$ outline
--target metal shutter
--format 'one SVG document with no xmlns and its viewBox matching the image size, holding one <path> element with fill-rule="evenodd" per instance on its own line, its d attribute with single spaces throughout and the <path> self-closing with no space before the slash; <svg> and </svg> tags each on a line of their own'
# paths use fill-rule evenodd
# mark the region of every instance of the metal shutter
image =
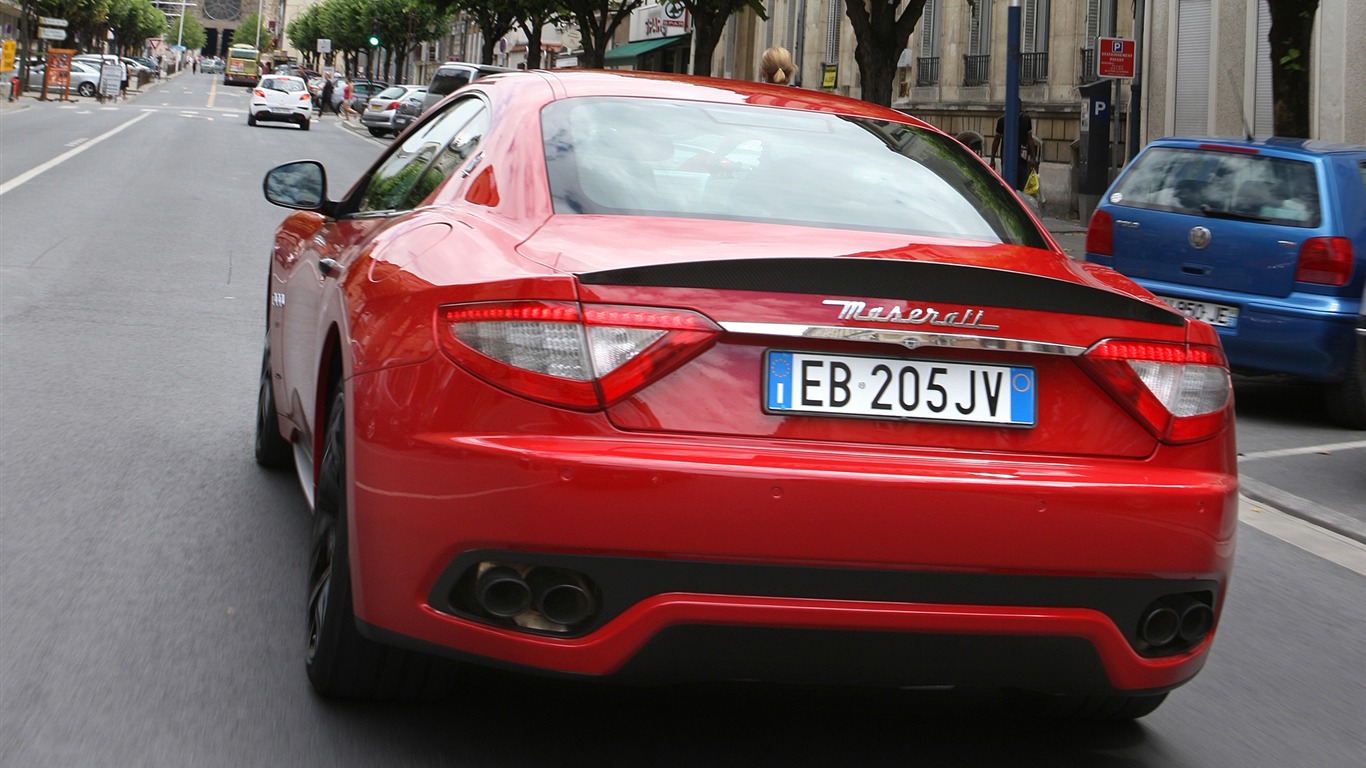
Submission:
<svg viewBox="0 0 1366 768">
<path fill-rule="evenodd" d="M 1209 89 L 1211 26 L 1211 0 L 1180 0 L 1176 25 L 1177 43 L 1177 59 L 1175 84 L 1174 133 L 1178 135 L 1206 135 L 1209 131 Z"/>
<path fill-rule="evenodd" d="M 1271 18 L 1267 0 L 1261 0 L 1258 4 L 1257 32 L 1255 48 L 1255 66 L 1253 133 L 1257 137 L 1268 137 L 1274 135 L 1274 99 L 1272 89 L 1272 73 L 1270 55 L 1269 37 Z"/>
</svg>

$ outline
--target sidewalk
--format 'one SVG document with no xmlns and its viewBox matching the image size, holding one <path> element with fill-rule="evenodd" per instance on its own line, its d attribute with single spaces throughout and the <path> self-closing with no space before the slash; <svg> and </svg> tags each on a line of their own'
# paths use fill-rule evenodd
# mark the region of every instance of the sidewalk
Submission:
<svg viewBox="0 0 1366 768">
<path fill-rule="evenodd" d="M 179 75 L 180 71 L 165 74 L 161 79 L 151 81 L 141 88 L 135 88 L 130 85 L 127 99 L 110 101 L 103 103 L 93 97 L 87 98 L 71 92 L 68 100 L 63 101 L 51 92 L 48 101 L 41 100 L 41 89 L 24 90 L 18 98 L 13 100 L 8 99 L 8 83 L 5 84 L 5 98 L 0 98 L 0 114 L 15 112 L 33 107 L 39 107 L 51 105 L 87 105 L 102 106 L 106 104 L 119 104 L 133 102 L 146 91 Z"/>
</svg>

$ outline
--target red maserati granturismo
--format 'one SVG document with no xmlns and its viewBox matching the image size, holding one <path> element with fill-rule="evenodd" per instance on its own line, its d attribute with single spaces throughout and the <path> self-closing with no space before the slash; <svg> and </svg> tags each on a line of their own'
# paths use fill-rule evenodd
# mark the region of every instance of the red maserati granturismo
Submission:
<svg viewBox="0 0 1366 768">
<path fill-rule="evenodd" d="M 416 698 L 446 691 L 462 661 L 567 677 L 636 681 L 756 680 L 848 685 L 988 687 L 1017 690 L 1059 713 L 1120 719 L 1145 715 L 1204 665 L 1225 595 L 1234 549 L 1237 489 L 1230 381 L 1217 336 L 1109 269 L 1070 260 L 990 167 L 952 138 L 898 111 L 813 91 L 703 78 L 576 71 L 492 75 L 454 93 L 400 136 L 344 196 L 329 197 L 324 167 L 310 160 L 282 165 L 265 176 L 265 197 L 293 211 L 274 236 L 254 450 L 263 466 L 295 466 L 315 517 L 309 572 L 307 672 L 319 693 L 357 698 Z"/>
</svg>

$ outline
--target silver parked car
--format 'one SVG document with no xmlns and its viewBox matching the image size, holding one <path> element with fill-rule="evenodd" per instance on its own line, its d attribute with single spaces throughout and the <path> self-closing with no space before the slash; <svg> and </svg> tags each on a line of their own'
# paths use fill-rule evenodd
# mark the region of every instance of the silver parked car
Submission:
<svg viewBox="0 0 1366 768">
<path fill-rule="evenodd" d="M 100 75 L 99 68 L 79 61 L 72 61 L 70 71 L 69 87 L 71 91 L 86 97 L 93 97 L 97 93 Z M 28 89 L 42 91 L 45 74 L 45 64 L 39 64 L 29 67 Z M 49 95 L 55 95 L 57 90 L 49 85 Z"/>
<path fill-rule="evenodd" d="M 401 102 L 413 94 L 426 91 L 426 86 L 415 84 L 390 86 L 369 99 L 360 114 L 360 121 L 374 137 L 398 133 L 401 128 L 396 122 L 399 107 Z"/>
</svg>

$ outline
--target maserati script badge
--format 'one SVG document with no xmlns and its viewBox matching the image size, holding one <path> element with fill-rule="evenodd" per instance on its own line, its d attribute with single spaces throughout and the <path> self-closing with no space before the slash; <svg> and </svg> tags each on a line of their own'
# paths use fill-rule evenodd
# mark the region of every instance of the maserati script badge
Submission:
<svg viewBox="0 0 1366 768">
<path fill-rule="evenodd" d="M 992 330 L 997 330 L 1000 326 L 982 323 L 984 311 L 971 309 L 963 311 L 942 312 L 934 307 L 914 307 L 897 305 L 868 307 L 866 302 L 854 300 L 839 300 L 827 299 L 822 304 L 840 307 L 838 319 L 865 322 L 882 322 L 915 325 L 929 324 L 935 326 Z"/>
</svg>

